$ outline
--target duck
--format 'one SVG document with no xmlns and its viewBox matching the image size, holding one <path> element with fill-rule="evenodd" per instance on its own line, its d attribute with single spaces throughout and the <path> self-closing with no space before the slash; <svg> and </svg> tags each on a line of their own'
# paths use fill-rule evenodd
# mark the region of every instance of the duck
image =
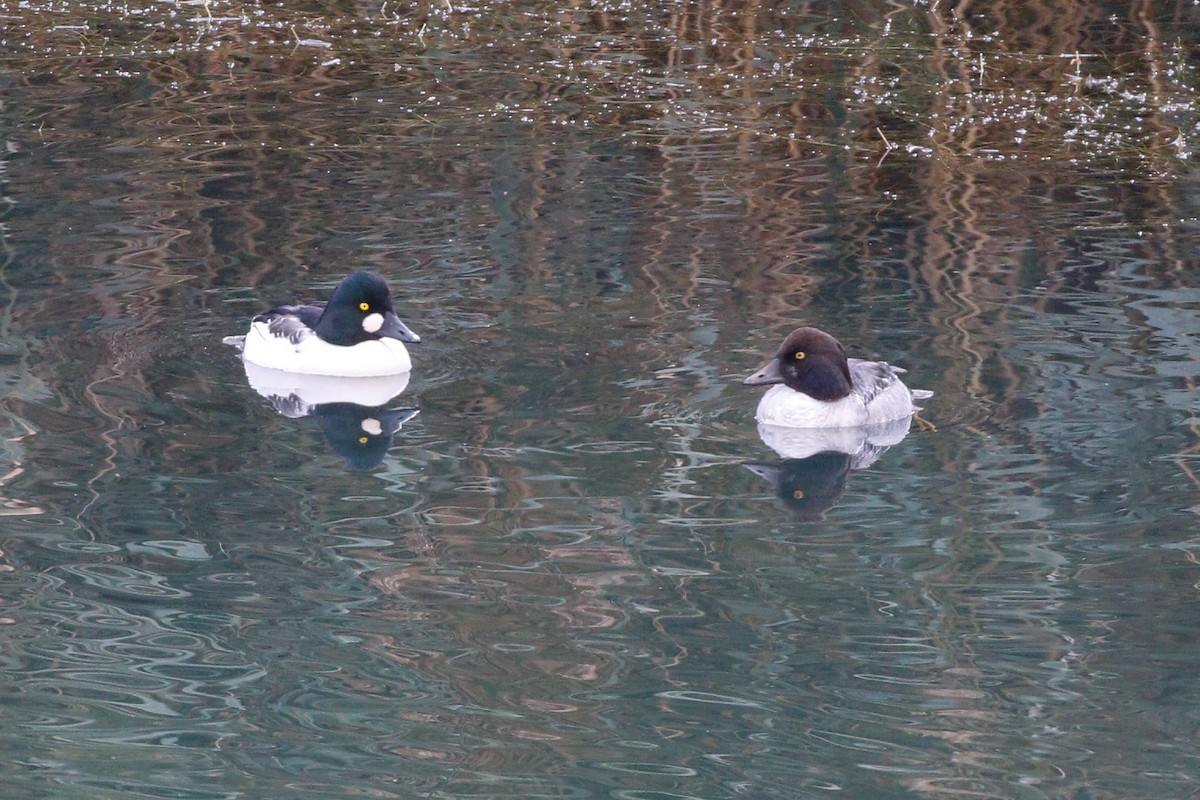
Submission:
<svg viewBox="0 0 1200 800">
<path fill-rule="evenodd" d="M 389 289 L 383 278 L 371 272 L 359 270 L 351 273 L 342 279 L 328 301 L 301 305 L 281 305 L 254 316 L 248 333 L 243 337 L 226 337 L 226 343 L 241 347 L 244 361 L 261 366 L 290 373 L 358 378 L 391 376 L 411 372 L 412 360 L 404 343 L 419 343 L 422 339 L 397 317 Z"/>
<path fill-rule="evenodd" d="M 842 428 L 862 426 L 909 418 L 919 410 L 912 401 L 932 396 L 932 392 L 909 390 L 899 376 L 907 371 L 885 362 L 848 358 L 843 345 L 831 335 L 815 327 L 800 327 L 788 334 L 771 360 L 755 373 L 744 379 L 743 384 L 751 386 L 772 385 L 757 404 L 756 419 L 762 425 L 789 428 Z"/>
</svg>

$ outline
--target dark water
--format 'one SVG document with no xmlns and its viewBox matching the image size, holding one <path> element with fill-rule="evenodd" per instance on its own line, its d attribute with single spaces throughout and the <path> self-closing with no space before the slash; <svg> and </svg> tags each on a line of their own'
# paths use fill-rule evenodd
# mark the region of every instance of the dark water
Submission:
<svg viewBox="0 0 1200 800">
<path fill-rule="evenodd" d="M 104 57 L 69 61 L 54 38 L 55 59 L 21 61 L 5 83 L 0 347 L 4 463 L 0 472 L 0 742 L 10 796 L 122 798 L 696 797 L 1193 797 L 1200 794 L 1196 746 L 1200 477 L 1198 180 L 1190 160 L 1082 159 L 1049 148 L 1006 161 L 978 153 L 864 154 L 701 130 L 650 139 L 597 113 L 526 120 L 519 114 L 466 115 L 452 98 L 412 117 L 382 112 L 449 89 L 536 108 L 543 99 L 501 54 L 467 47 L 429 54 L 420 74 L 323 66 L 309 51 L 189 52 L 177 62 Z M 421 410 L 354 470 L 335 419 L 287 418 L 251 388 L 235 351 L 220 342 L 269 304 L 322 295 L 352 266 L 386 275 L 403 318 L 422 336 L 409 386 L 390 406 Z M 919 428 L 872 460 L 833 455 L 784 459 L 759 437 L 752 415 L 760 390 L 739 385 L 800 322 L 833 331 L 852 352 L 906 366 L 910 385 L 935 391 Z M 815 126 L 844 133 L 836 96 Z M 557 86 L 550 107 L 583 101 Z M 580 23 L 590 36 L 618 35 L 595 21 Z"/>
</svg>

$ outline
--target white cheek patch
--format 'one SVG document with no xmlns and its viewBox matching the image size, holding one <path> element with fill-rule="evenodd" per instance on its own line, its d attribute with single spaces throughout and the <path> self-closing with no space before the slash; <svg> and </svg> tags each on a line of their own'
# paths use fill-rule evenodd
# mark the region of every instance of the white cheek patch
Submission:
<svg viewBox="0 0 1200 800">
<path fill-rule="evenodd" d="M 370 435 L 376 436 L 381 434 L 382 428 L 380 421 L 374 418 L 366 418 L 361 422 L 361 427 L 364 432 Z"/>
<path fill-rule="evenodd" d="M 383 326 L 384 320 L 383 315 L 376 313 L 372 313 L 363 318 L 362 323 L 362 328 L 369 333 L 376 333 Z"/>
</svg>

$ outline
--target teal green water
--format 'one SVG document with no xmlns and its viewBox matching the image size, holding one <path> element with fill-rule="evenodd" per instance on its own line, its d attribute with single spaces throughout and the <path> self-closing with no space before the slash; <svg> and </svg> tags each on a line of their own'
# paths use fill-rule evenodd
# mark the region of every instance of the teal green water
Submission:
<svg viewBox="0 0 1200 800">
<path fill-rule="evenodd" d="M 162 87 L 116 74 L 92 81 L 31 84 L 7 97 L 0 327 L 3 443 L 0 470 L 0 748 L 12 797 L 284 798 L 1183 797 L 1197 793 L 1198 424 L 1197 181 L 1184 168 L 1171 180 L 1111 165 L 956 164 L 892 155 L 886 161 L 704 135 L 651 146 L 611 129 L 490 121 L 357 143 L 362 85 L 321 84 L 325 96 L 261 97 L 263 119 L 294 132 L 344 122 L 320 148 L 156 144 Z M 370 267 L 390 280 L 401 317 L 422 335 L 409 385 L 387 407 L 421 409 L 354 470 L 335 418 L 288 417 L 253 389 L 226 335 L 243 333 L 253 313 L 278 302 L 322 296 L 350 267 Z M 852 353 L 904 365 L 910 386 L 933 390 L 922 428 L 870 457 L 785 458 L 760 437 L 752 416 L 760 391 L 739 384 L 801 322 L 834 332 Z M 195 86 L 165 101 L 207 102 Z"/>
</svg>

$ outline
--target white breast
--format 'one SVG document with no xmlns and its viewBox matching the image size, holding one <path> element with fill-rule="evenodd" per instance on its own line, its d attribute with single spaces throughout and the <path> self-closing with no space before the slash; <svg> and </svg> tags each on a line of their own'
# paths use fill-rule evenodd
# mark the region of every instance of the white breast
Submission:
<svg viewBox="0 0 1200 800">
<path fill-rule="evenodd" d="M 849 427 L 864 424 L 866 420 L 866 407 L 851 396 L 835 401 L 820 401 L 780 384 L 771 387 L 762 397 L 757 407 L 756 418 L 759 424 L 795 428 Z"/>
<path fill-rule="evenodd" d="M 391 338 L 368 341 L 350 346 L 333 345 L 320 339 L 313 331 L 301 336 L 282 336 L 271 333 L 268 322 L 253 322 L 246 338 L 243 356 L 245 360 L 257 365 L 293 373 L 347 377 L 376 377 L 411 372 L 411 359 L 403 343 Z"/>
<path fill-rule="evenodd" d="M 915 411 L 909 390 L 897 379 L 865 403 L 856 391 L 837 401 L 820 401 L 781 384 L 774 386 L 765 393 L 758 404 L 756 418 L 761 424 L 794 428 L 831 428 L 859 426 L 902 418 L 910 415 Z"/>
</svg>

